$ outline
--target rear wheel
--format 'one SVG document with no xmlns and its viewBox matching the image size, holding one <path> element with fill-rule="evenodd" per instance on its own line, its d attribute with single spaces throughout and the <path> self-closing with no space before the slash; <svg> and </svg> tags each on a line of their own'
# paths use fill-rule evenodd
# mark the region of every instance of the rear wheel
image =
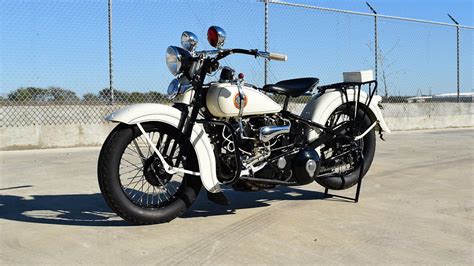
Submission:
<svg viewBox="0 0 474 266">
<path fill-rule="evenodd" d="M 342 138 L 336 138 L 324 145 L 320 150 L 322 165 L 320 173 L 316 180 L 321 185 L 329 189 L 336 190 L 346 189 L 351 187 L 358 183 L 360 172 L 362 165 L 362 152 L 364 165 L 362 173 L 363 177 L 367 173 L 372 163 L 375 153 L 376 141 L 375 130 L 373 129 L 354 144 Z M 326 127 L 335 128 L 342 126 L 347 125 L 347 130 L 345 134 L 353 136 L 360 135 L 370 127 L 372 123 L 367 112 L 362 109 L 358 108 L 355 124 L 355 133 L 351 126 L 354 122 L 354 106 L 345 104 L 339 107 L 333 112 L 326 123 Z"/>
<path fill-rule="evenodd" d="M 180 174 L 168 174 L 164 169 L 160 160 L 136 125 L 119 124 L 111 133 L 105 142 L 100 153 L 98 165 L 98 176 L 101 192 L 109 206 L 122 218 L 134 224 L 150 224 L 168 222 L 185 212 L 195 200 L 201 188 L 200 178 L 196 176 Z M 197 160 L 193 149 L 188 140 L 181 137 L 182 133 L 172 126 L 165 123 L 151 122 L 142 124 L 144 129 L 165 159 L 168 164 L 189 170 L 198 171 Z"/>
</svg>

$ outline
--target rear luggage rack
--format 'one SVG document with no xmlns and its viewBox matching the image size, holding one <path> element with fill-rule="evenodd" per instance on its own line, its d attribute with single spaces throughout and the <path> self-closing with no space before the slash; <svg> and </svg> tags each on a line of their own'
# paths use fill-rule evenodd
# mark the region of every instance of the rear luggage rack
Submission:
<svg viewBox="0 0 474 266">
<path fill-rule="evenodd" d="M 368 85 L 368 92 L 369 98 L 367 103 L 364 103 L 368 106 L 369 106 L 371 102 L 373 97 L 377 91 L 377 86 L 378 84 L 376 80 L 370 80 L 372 81 L 362 82 L 343 82 L 326 85 L 322 86 L 318 86 L 317 88 L 320 93 L 324 93 L 326 90 L 331 89 L 335 89 L 340 90 L 343 92 L 346 99 L 346 102 L 350 102 L 349 101 L 347 93 L 347 89 L 356 89 L 357 91 L 357 97 L 358 97 L 356 102 L 360 102 L 360 92 L 362 88 L 364 85 Z"/>
<path fill-rule="evenodd" d="M 349 89 L 355 89 L 357 92 L 357 100 L 355 100 L 354 109 L 354 117 L 353 132 L 355 132 L 355 128 L 356 126 L 355 122 L 357 118 L 357 114 L 358 104 L 360 101 L 360 94 L 363 86 L 368 86 L 368 99 L 364 104 L 369 107 L 374 96 L 377 91 L 377 83 L 376 79 L 364 82 L 344 82 L 331 84 L 318 87 L 318 93 L 322 94 L 329 89 L 333 89 L 340 90 L 343 94 L 345 98 L 346 102 L 350 102 L 347 91 Z M 362 151 L 359 151 L 361 158 L 361 163 L 358 181 L 356 189 L 356 193 L 354 198 L 350 198 L 329 193 L 329 189 L 325 188 L 324 194 L 324 198 L 333 197 L 343 198 L 345 199 L 352 200 L 357 203 L 359 200 L 360 192 L 362 183 L 363 171 L 365 164 L 364 156 Z M 368 132 L 366 132 L 362 135 L 364 135 Z M 372 124 L 372 129 L 374 126 Z"/>
</svg>

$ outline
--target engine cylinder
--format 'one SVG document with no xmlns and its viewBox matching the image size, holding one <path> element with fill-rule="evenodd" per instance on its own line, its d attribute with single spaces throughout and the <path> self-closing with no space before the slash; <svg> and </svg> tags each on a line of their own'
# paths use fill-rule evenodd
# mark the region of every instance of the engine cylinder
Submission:
<svg viewBox="0 0 474 266">
<path fill-rule="evenodd" d="M 285 125 L 283 126 L 267 126 L 260 128 L 259 133 L 259 139 L 264 142 L 267 142 L 281 134 L 288 134 L 290 131 L 290 125 Z"/>
</svg>

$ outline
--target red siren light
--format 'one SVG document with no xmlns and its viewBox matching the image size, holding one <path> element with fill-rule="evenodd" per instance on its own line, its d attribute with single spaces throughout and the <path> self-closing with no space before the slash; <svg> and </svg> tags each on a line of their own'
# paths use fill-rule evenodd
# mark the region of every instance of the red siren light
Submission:
<svg viewBox="0 0 474 266">
<path fill-rule="evenodd" d="M 218 42 L 218 33 L 216 29 L 214 27 L 210 27 L 208 30 L 207 34 L 207 38 L 209 43 L 212 47 L 216 47 Z"/>
<path fill-rule="evenodd" d="M 225 41 L 226 35 L 225 31 L 221 28 L 217 26 L 211 26 L 208 30 L 207 34 L 208 40 L 208 41 L 212 47 L 220 49 L 223 46 Z"/>
</svg>

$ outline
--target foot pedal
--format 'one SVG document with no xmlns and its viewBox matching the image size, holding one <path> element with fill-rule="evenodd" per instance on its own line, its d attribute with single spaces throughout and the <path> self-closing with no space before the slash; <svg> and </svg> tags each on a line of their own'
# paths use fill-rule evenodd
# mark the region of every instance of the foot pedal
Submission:
<svg viewBox="0 0 474 266">
<path fill-rule="evenodd" d="M 228 200 L 223 192 L 213 193 L 207 192 L 207 194 L 208 200 L 209 200 L 219 205 L 226 206 L 230 205 L 229 204 L 229 200 Z"/>
</svg>

